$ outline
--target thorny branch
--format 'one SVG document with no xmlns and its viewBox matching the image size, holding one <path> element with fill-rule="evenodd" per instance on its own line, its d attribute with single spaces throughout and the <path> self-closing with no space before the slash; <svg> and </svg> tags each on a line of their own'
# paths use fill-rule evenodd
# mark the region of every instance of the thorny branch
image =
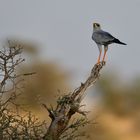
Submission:
<svg viewBox="0 0 140 140">
<path fill-rule="evenodd" d="M 1 51 L 0 49 L 0 105 L 3 107 L 5 107 L 10 103 L 14 104 L 14 102 L 13 102 L 20 93 L 19 91 L 17 94 L 17 91 L 19 83 L 20 80 L 16 78 L 19 76 L 16 74 L 16 67 L 21 63 L 25 61 L 23 60 L 25 59 L 21 58 L 22 49 L 23 49 L 21 45 L 16 43 L 16 42 L 8 40 L 6 43 L 7 46 L 3 47 Z M 9 97 L 8 95 L 6 99 L 5 93 L 9 93 Z"/>
<path fill-rule="evenodd" d="M 16 139 L 37 139 L 41 140 L 44 134 L 44 130 L 46 130 L 45 126 L 46 126 L 45 122 L 41 122 L 34 116 L 29 112 L 24 115 L 18 114 L 17 110 L 16 110 L 10 106 L 13 105 L 17 108 L 20 107 L 15 103 L 15 99 L 21 94 L 22 90 L 21 84 L 20 84 L 23 80 L 23 76 L 26 76 L 31 75 L 36 73 L 34 72 L 27 73 L 21 74 L 17 74 L 16 68 L 20 63 L 24 62 L 24 60 L 21 56 L 22 51 L 23 49 L 22 45 L 18 43 L 15 41 L 7 41 L 7 46 L 2 49 L 4 50 L 0 50 L 0 140 L 4 140 L 7 139 L 11 140 Z M 8 96 L 8 98 L 6 93 L 10 94 L 10 96 Z"/>
<path fill-rule="evenodd" d="M 86 93 L 85 91 L 97 81 L 100 75 L 100 71 L 103 67 L 105 64 L 105 62 L 102 62 L 98 64 L 95 64 L 91 71 L 90 75 L 84 83 L 81 83 L 80 87 L 79 87 L 71 93 L 67 95 L 65 95 L 61 97 L 57 100 L 57 105 L 55 109 L 53 107 L 49 108 L 44 104 L 43 105 L 47 110 L 49 113 L 49 115 L 52 120 L 47 132 L 44 137 L 45 140 L 60 140 L 60 138 L 62 138 L 64 133 L 68 126 L 72 116 L 76 113 L 76 112 L 81 114 L 85 116 L 86 116 L 87 112 L 80 110 L 81 106 L 80 104 Z"/>
<path fill-rule="evenodd" d="M 18 91 L 16 90 L 21 88 L 18 87 L 18 86 L 21 81 L 21 77 L 24 76 L 35 74 L 35 72 L 31 73 L 20 74 L 18 75 L 16 70 L 17 66 L 26 60 L 21 57 L 21 54 L 23 50 L 23 46 L 15 41 L 8 40 L 6 45 L 8 46 L 4 47 L 3 46 L 3 50 L 0 50 L 0 99 L 2 99 L 4 93 L 9 93 L 7 92 L 13 93 L 3 104 L 5 104 L 10 101 L 16 98 L 17 95 L 14 93 Z M 11 85 L 9 86 L 7 88 L 7 85 Z"/>
</svg>

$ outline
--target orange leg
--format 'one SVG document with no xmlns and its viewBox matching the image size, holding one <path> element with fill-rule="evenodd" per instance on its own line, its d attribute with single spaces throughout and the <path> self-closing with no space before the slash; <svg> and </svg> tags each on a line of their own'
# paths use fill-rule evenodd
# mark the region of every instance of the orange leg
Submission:
<svg viewBox="0 0 140 140">
<path fill-rule="evenodd" d="M 98 57 L 97 65 L 98 64 L 100 63 L 100 60 L 102 52 L 101 50 Z"/>
<path fill-rule="evenodd" d="M 105 61 L 105 58 L 107 50 L 106 49 L 104 50 L 103 61 Z"/>
</svg>

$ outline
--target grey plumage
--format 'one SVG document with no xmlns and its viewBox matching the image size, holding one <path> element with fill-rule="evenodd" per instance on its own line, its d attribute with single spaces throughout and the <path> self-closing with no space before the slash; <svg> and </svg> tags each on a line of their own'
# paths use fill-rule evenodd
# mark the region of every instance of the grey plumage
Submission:
<svg viewBox="0 0 140 140">
<path fill-rule="evenodd" d="M 113 44 L 111 43 L 123 44 L 121 45 L 126 45 L 126 44 L 122 42 L 118 39 L 113 36 L 109 33 L 105 31 L 102 30 L 100 24 L 98 23 L 93 23 L 93 31 L 92 38 L 96 43 L 98 47 L 100 52 L 98 60 L 99 63 L 100 59 L 102 50 L 102 45 L 104 45 L 105 52 L 104 55 L 103 60 L 104 60 L 106 53 L 106 52 L 108 49 L 108 45 Z"/>
<path fill-rule="evenodd" d="M 123 44 L 121 45 L 126 45 L 126 44 L 120 41 L 116 38 L 111 35 L 111 34 L 100 29 L 101 30 L 94 31 L 92 35 L 92 39 L 98 44 L 107 46 L 108 45 L 114 43 Z"/>
</svg>

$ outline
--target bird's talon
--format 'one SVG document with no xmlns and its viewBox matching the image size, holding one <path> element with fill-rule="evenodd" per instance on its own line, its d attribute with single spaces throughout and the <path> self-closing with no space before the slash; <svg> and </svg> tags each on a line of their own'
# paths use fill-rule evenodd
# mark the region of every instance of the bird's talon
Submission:
<svg viewBox="0 0 140 140">
<path fill-rule="evenodd" d="M 106 63 L 106 61 L 102 61 L 102 65 L 105 65 Z"/>
<path fill-rule="evenodd" d="M 97 62 L 96 65 L 98 65 L 102 62 Z"/>
</svg>

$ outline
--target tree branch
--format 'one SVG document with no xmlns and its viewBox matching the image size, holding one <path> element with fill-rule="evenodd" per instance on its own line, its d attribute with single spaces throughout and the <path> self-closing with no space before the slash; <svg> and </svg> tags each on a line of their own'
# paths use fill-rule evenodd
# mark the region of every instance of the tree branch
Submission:
<svg viewBox="0 0 140 140">
<path fill-rule="evenodd" d="M 55 109 L 51 108 L 48 108 L 44 103 L 43 105 L 49 113 L 49 116 L 52 120 L 50 125 L 44 137 L 45 140 L 60 140 L 60 136 L 62 135 L 64 131 L 67 127 L 71 118 L 76 112 L 81 114 L 85 116 L 87 112 L 81 111 L 80 109 L 81 105 L 80 104 L 84 97 L 85 97 L 86 93 L 85 91 L 97 81 L 100 75 L 100 71 L 103 67 L 105 64 L 106 63 L 102 61 L 101 63 L 97 64 L 95 64 L 91 71 L 90 75 L 89 76 L 85 82 L 81 84 L 78 88 L 71 93 L 63 96 L 58 99 L 57 101 L 57 105 Z"/>
</svg>

